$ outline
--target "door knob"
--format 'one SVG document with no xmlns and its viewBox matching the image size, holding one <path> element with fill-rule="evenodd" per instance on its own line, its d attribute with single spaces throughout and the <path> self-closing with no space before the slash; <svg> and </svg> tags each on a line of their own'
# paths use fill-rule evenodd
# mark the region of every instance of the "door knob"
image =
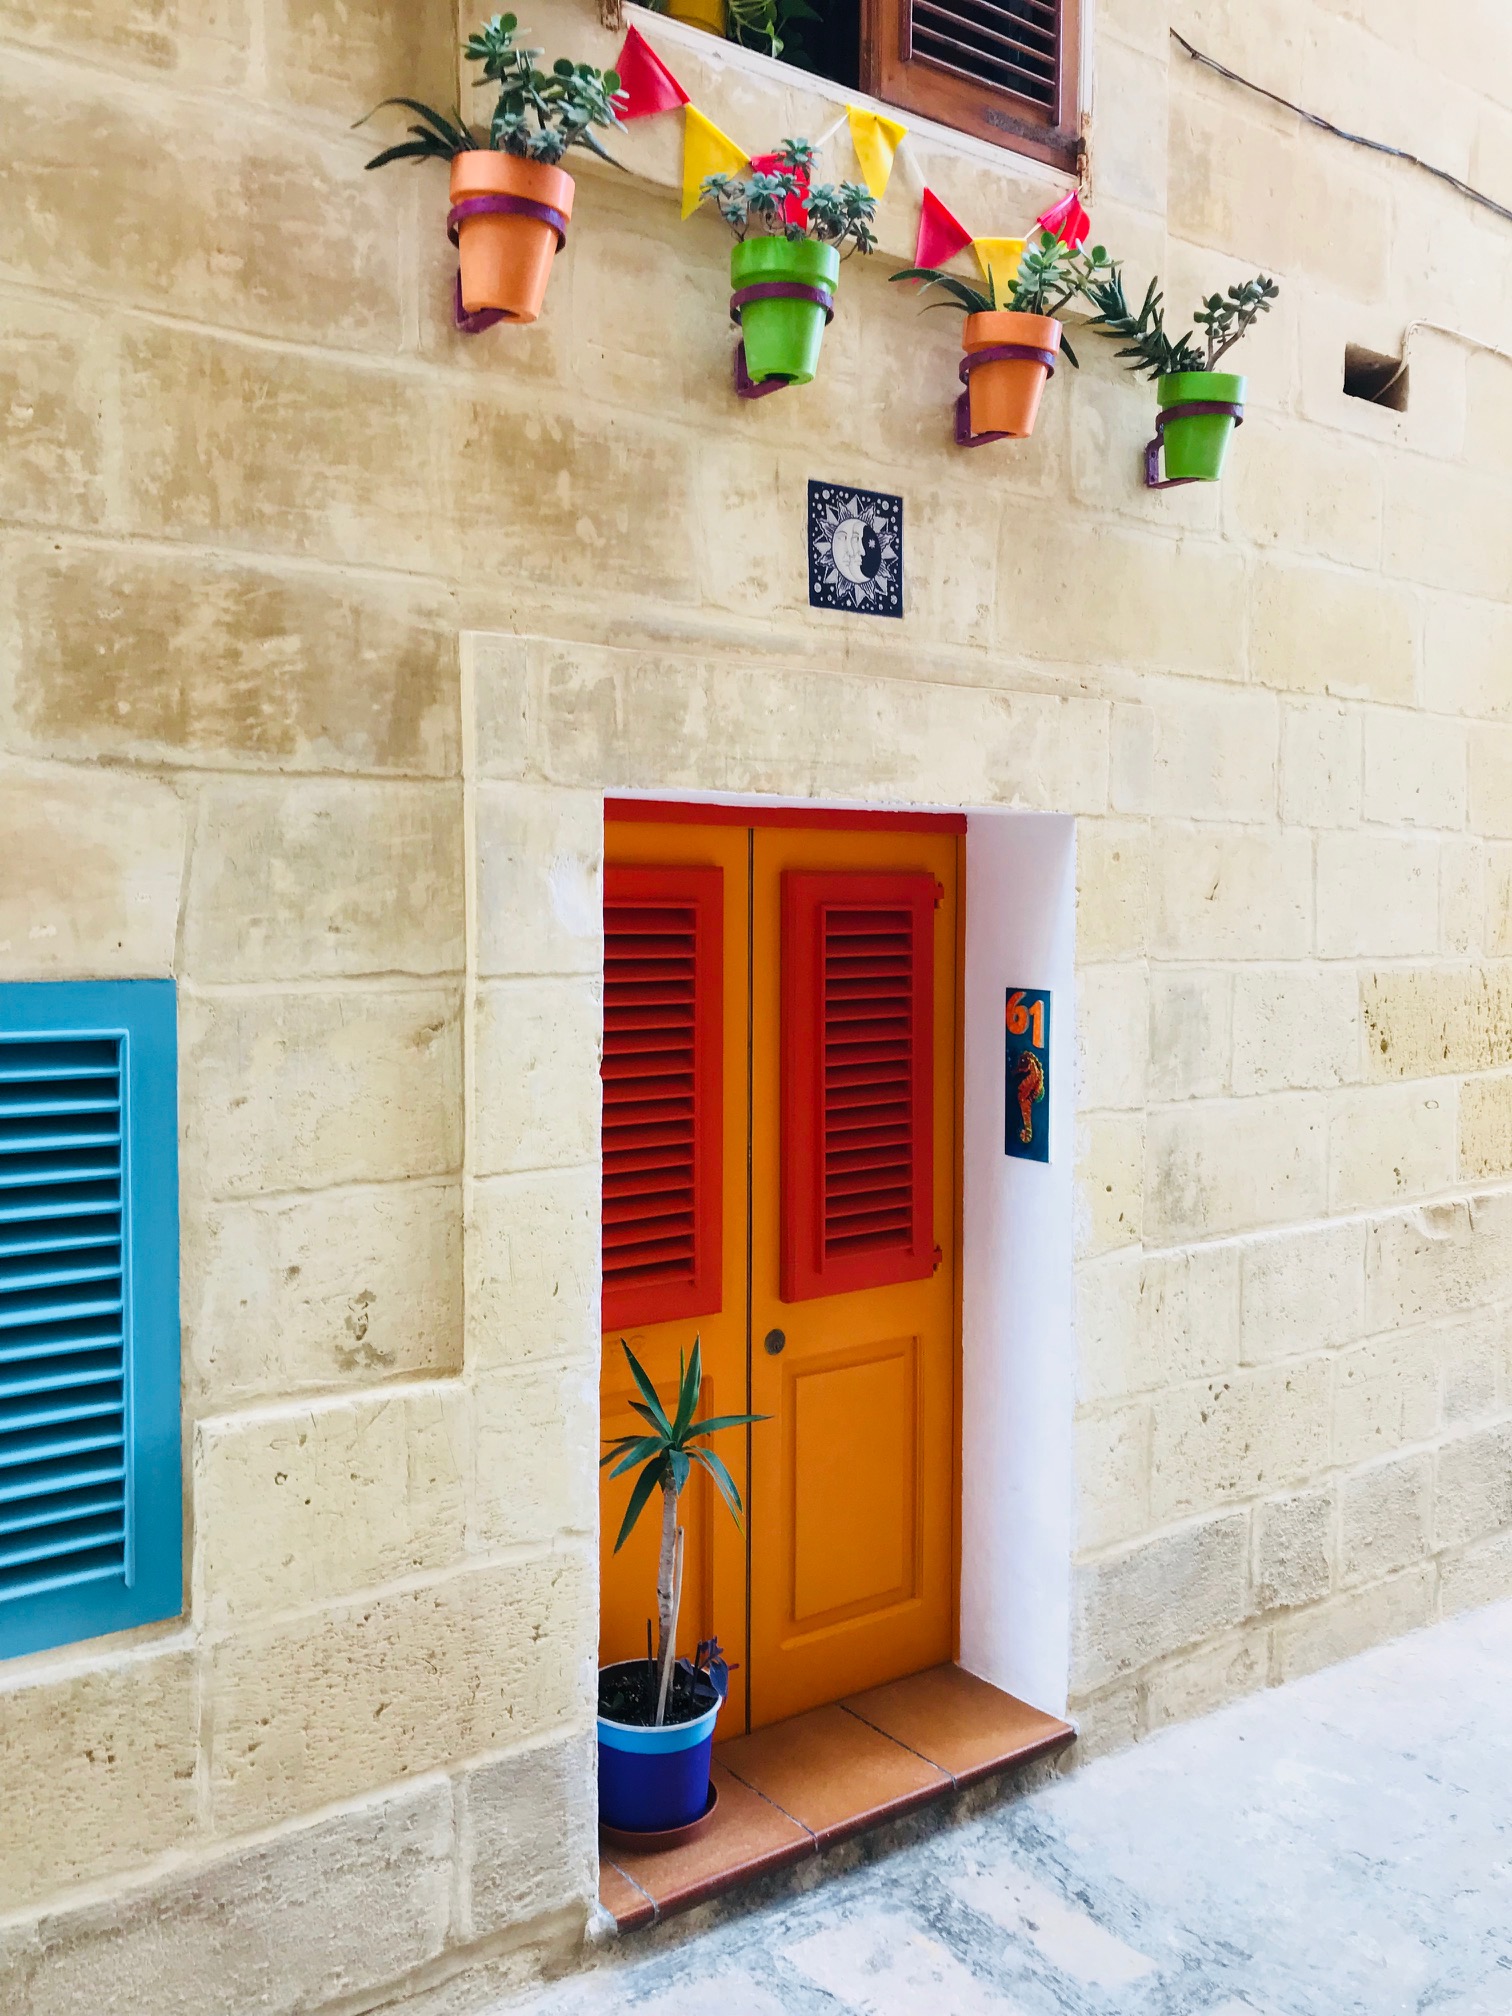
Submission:
<svg viewBox="0 0 1512 2016">
<path fill-rule="evenodd" d="M 769 1355 L 777 1356 L 785 1349 L 786 1339 L 784 1331 L 778 1328 L 770 1329 L 764 1339 L 764 1348 Z"/>
</svg>

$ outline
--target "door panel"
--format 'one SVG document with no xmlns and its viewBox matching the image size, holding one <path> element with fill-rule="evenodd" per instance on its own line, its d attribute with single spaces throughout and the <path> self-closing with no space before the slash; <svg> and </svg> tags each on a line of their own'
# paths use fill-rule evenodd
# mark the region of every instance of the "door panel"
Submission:
<svg viewBox="0 0 1512 2016">
<path fill-rule="evenodd" d="M 949 835 L 759 829 L 754 834 L 752 900 L 752 1408 L 775 1418 L 752 1435 L 751 1720 L 753 1727 L 948 1659 L 954 1650 L 956 1445 L 956 840 Z M 795 871 L 840 878 L 888 874 L 930 878 L 943 891 L 920 949 L 931 967 L 929 1145 L 930 1218 L 941 1261 L 926 1276 L 883 1284 L 784 1301 L 781 1281 L 783 1000 L 783 876 Z M 823 1098 L 823 1074 L 810 1073 L 811 1098 Z M 762 1346 L 775 1331 L 785 1340 L 777 1354 Z"/>
<path fill-rule="evenodd" d="M 719 1016 L 722 1038 L 715 1113 L 701 1107 L 696 1131 L 699 1142 L 717 1122 L 723 1164 L 713 1256 L 706 1229 L 697 1274 L 696 1305 L 706 1313 L 606 1330 L 603 1339 L 600 1424 L 606 1440 L 642 1427 L 628 1405 L 635 1392 L 619 1341 L 623 1334 L 665 1398 L 675 1387 L 679 1358 L 700 1337 L 703 1357 L 702 1413 L 745 1411 L 747 1390 L 747 1201 L 749 838 L 745 830 L 611 823 L 604 830 L 608 881 L 628 901 L 645 895 L 647 883 L 617 870 L 676 865 L 711 871 L 720 878 Z M 700 1637 L 717 1635 L 737 1669 L 732 1676 L 730 1730 L 743 1726 L 748 1666 L 746 1639 L 746 1541 L 701 1470 L 682 1496 L 680 1510 L 685 1532 L 684 1594 L 677 1649 L 690 1654 Z M 655 1576 L 660 1533 L 660 1497 L 646 1507 L 631 1538 L 617 1556 L 612 1551 L 636 1473 L 612 1482 L 601 1472 L 601 1662 L 644 1655 L 647 1619 L 655 1616 Z M 747 1434 L 738 1430 L 720 1437 L 717 1446 L 744 1497 L 748 1496 Z M 617 1239 L 622 1200 L 606 1194 L 607 1237 Z M 669 957 L 678 951 L 669 934 L 661 933 L 659 950 Z M 612 1066 L 606 1058 L 606 1091 Z"/>
</svg>

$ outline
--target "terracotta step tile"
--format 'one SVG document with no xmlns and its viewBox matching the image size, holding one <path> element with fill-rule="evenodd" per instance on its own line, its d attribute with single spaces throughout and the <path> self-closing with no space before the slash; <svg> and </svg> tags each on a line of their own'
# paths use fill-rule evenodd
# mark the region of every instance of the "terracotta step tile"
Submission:
<svg viewBox="0 0 1512 2016">
<path fill-rule="evenodd" d="M 655 1900 L 659 1916 L 690 1907 L 741 1883 L 815 1853 L 813 1834 L 715 1762 L 711 1774 L 720 1795 L 716 1812 L 708 1830 L 684 1846 L 660 1852 L 634 1852 L 619 1848 L 606 1848 L 618 1869 Z"/>
<path fill-rule="evenodd" d="M 841 1705 L 878 1731 L 906 1746 L 963 1785 L 1071 1742 L 1074 1732 L 1068 1723 L 1035 1709 L 955 1665 L 942 1665 L 847 1698 Z"/>
<path fill-rule="evenodd" d="M 616 1865 L 605 1857 L 601 1857 L 600 1866 L 599 1899 L 602 1907 L 613 1916 L 621 1934 L 653 1922 L 657 1909 L 650 1897 L 642 1893 Z"/>
<path fill-rule="evenodd" d="M 949 1775 L 837 1705 L 823 1707 L 722 1744 L 715 1755 L 733 1773 L 813 1832 L 821 1848 L 938 1796 L 952 1787 Z"/>
</svg>

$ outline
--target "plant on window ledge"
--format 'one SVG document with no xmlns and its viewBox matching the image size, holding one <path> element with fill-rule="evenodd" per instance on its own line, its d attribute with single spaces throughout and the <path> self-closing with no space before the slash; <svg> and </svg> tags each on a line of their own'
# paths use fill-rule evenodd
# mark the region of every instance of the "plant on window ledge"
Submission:
<svg viewBox="0 0 1512 2016">
<path fill-rule="evenodd" d="M 754 157 L 745 176 L 714 175 L 703 182 L 700 199 L 711 203 L 737 239 L 731 254 L 731 316 L 743 332 L 736 353 L 736 386 L 742 397 L 754 397 L 814 379 L 825 325 L 832 319 L 842 256 L 874 250 L 876 199 L 862 184 L 815 183 L 816 151 L 806 139 L 785 139 L 776 153 Z"/>
<path fill-rule="evenodd" d="M 1097 316 L 1089 326 L 1123 344 L 1116 354 L 1136 374 L 1155 379 L 1159 408 L 1156 436 L 1146 447 L 1145 481 L 1149 487 L 1160 488 L 1191 482 L 1218 480 L 1235 426 L 1242 422 L 1247 382 L 1243 376 L 1217 371 L 1216 366 L 1254 327 L 1280 293 L 1278 284 L 1262 274 L 1207 297 L 1193 315 L 1193 327 L 1174 338 L 1166 328 L 1163 297 L 1156 277 L 1151 279 L 1139 312 L 1131 311 L 1126 296 L 1119 267 L 1093 280 L 1084 291 Z M 1163 443 L 1167 478 L 1162 482 L 1159 471 Z"/>
<path fill-rule="evenodd" d="M 654 11 L 799 68 L 813 70 L 814 63 L 804 44 L 802 23 L 821 21 L 824 16 L 805 0 L 643 0 Z"/>
<path fill-rule="evenodd" d="M 574 194 L 574 179 L 559 165 L 573 146 L 611 160 L 592 129 L 619 127 L 616 100 L 622 97 L 617 73 L 559 57 L 548 72 L 535 67 L 543 51 L 516 46 L 517 17 L 504 13 L 493 17 L 469 38 L 464 54 L 481 68 L 474 87 L 496 86 L 497 97 L 485 135 L 466 123 L 459 111 L 448 114 L 408 97 L 387 98 L 374 111 L 397 105 L 417 115 L 407 139 L 382 150 L 365 165 L 372 170 L 398 160 L 445 160 L 451 168 L 449 235 L 459 250 L 458 325 L 473 331 L 501 319 L 532 323 L 539 315 L 555 252 L 565 240 Z"/>
<path fill-rule="evenodd" d="M 675 1657 L 683 1578 L 684 1532 L 678 1521 L 678 1501 L 696 1466 L 706 1471 L 738 1525 L 742 1511 L 739 1489 L 721 1457 L 701 1444 L 711 1435 L 767 1418 L 746 1413 L 694 1419 L 702 1381 L 701 1345 L 696 1338 L 687 1364 L 680 1357 L 677 1393 L 671 1414 L 664 1408 L 651 1379 L 623 1339 L 622 1347 L 641 1399 L 630 1404 L 646 1427 L 614 1442 L 600 1461 L 614 1479 L 638 1469 L 615 1545 L 616 1554 L 626 1542 L 655 1491 L 661 1490 L 661 1538 L 656 1587 L 659 1640 L 645 1660 L 622 1661 L 600 1669 L 598 1707 L 600 1811 L 607 1825 L 632 1833 L 661 1833 L 689 1825 L 703 1814 L 711 1798 L 709 1763 L 715 1721 L 727 1691 L 728 1671 L 715 1640 L 701 1642 L 693 1659 Z"/>
<path fill-rule="evenodd" d="M 1114 268 L 1104 247 L 1084 248 L 1091 224 L 1074 191 L 1037 219 L 1038 238 L 1022 247 L 1007 273 L 1001 299 L 996 266 L 982 289 L 941 268 L 910 268 L 890 276 L 895 281 L 923 282 L 923 292 L 935 287 L 945 298 L 927 305 L 964 309 L 963 356 L 958 372 L 966 388 L 956 400 L 956 440 L 960 446 L 977 446 L 994 440 L 1027 438 L 1033 433 L 1043 389 L 1060 354 L 1075 368 L 1078 361 L 1058 317 L 1069 304 Z"/>
</svg>

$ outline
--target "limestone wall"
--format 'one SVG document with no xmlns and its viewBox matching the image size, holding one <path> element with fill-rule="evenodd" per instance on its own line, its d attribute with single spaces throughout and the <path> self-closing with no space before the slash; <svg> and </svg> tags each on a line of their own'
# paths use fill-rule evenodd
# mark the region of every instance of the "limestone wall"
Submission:
<svg viewBox="0 0 1512 2016">
<path fill-rule="evenodd" d="M 1392 352 L 1415 317 L 1492 339 L 1508 325 L 1509 227 L 1405 167 L 1344 147 L 1191 66 L 1150 0 L 1097 0 L 1089 198 L 1100 234 L 1183 298 L 1267 265 L 1285 291 L 1247 355 L 1252 404 L 1222 487 L 1150 497 L 1137 484 L 1153 401 L 1094 345 L 1050 387 L 1036 441 L 962 456 L 947 441 L 957 330 L 885 283 L 911 253 L 916 197 L 899 171 L 871 271 L 849 267 L 815 387 L 745 407 L 730 397 L 726 244 L 710 219 L 677 222 L 675 121 L 626 136 L 633 177 L 588 170 L 541 324 L 464 340 L 449 330 L 441 171 L 360 172 L 372 142 L 349 123 L 388 90 L 451 97 L 452 27 L 442 0 L 0 0 L 0 976 L 176 973 L 181 993 L 187 1584 L 183 1622 L 0 1667 L 0 2007 L 25 2013 L 353 2009 L 426 1983 L 439 2012 L 543 1945 L 575 1938 L 594 1884 L 592 1774 L 598 793 L 619 784 L 1056 809 L 1079 821 L 1079 1538 L 1074 1700 L 1092 1750 L 1512 1587 L 1512 697 L 1512 366 L 1435 332 L 1415 334 L 1404 415 L 1341 397 L 1345 342 Z M 1186 0 L 1182 32 L 1271 87 L 1512 194 L 1512 28 L 1497 1 Z M 807 611 L 803 503 L 809 475 L 905 493 L 909 610 L 898 625 Z M 829 125 L 844 98 L 663 28 L 694 98 L 749 146 Z M 974 229 L 1012 231 L 1062 184 L 1007 154 L 916 128 L 914 161 Z M 607 60 L 615 44 L 584 0 L 539 0 L 543 40 Z"/>
</svg>

